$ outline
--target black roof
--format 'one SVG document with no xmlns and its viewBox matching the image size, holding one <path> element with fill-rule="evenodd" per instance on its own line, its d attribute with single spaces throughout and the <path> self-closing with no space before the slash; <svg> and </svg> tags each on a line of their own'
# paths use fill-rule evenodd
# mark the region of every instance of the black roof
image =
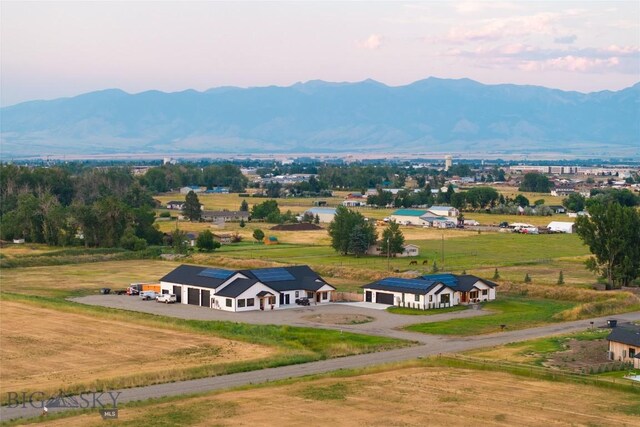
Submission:
<svg viewBox="0 0 640 427">
<path fill-rule="evenodd" d="M 640 347 L 640 326 L 629 323 L 620 325 L 612 329 L 611 333 L 607 336 L 607 340 L 621 343 L 633 346 Z"/>
<path fill-rule="evenodd" d="M 236 293 L 236 291 L 232 291 L 230 287 L 241 289 L 246 286 L 242 291 L 238 292 L 236 296 L 240 294 L 250 287 L 244 280 L 252 281 L 252 283 L 261 282 L 277 292 L 295 290 L 301 290 L 316 291 L 326 285 L 330 286 L 335 289 L 310 268 L 306 265 L 302 266 L 282 267 L 285 270 L 294 278 L 293 280 L 277 281 L 261 280 L 252 272 L 261 270 L 240 270 L 232 272 L 226 279 L 198 275 L 203 271 L 211 267 L 199 266 L 181 265 L 160 279 L 160 281 L 168 282 L 190 286 L 195 286 L 216 289 L 236 273 L 243 274 L 247 279 L 237 279 L 232 283 L 224 287 L 220 292 L 225 293 Z M 223 295 L 217 292 L 218 295 L 227 296 L 232 295 Z"/>
<path fill-rule="evenodd" d="M 160 281 L 174 283 L 178 284 L 195 286 L 214 289 L 223 283 L 228 279 L 222 279 L 198 275 L 208 267 L 185 265 L 181 265 L 160 279 Z"/>
<path fill-rule="evenodd" d="M 423 295 L 429 293 L 432 289 L 438 285 L 443 285 L 443 290 L 446 285 L 437 281 L 432 281 L 412 279 L 394 278 L 385 278 L 378 281 L 362 286 L 362 288 L 367 289 L 379 290 Z"/>
<path fill-rule="evenodd" d="M 247 290 L 259 281 L 252 279 L 248 279 L 238 278 L 220 290 L 216 292 L 216 296 L 228 297 L 233 298 L 237 297 Z"/>
<path fill-rule="evenodd" d="M 457 275 L 449 273 L 441 273 L 437 274 L 432 274 L 420 276 L 416 279 L 433 280 L 439 281 L 457 291 L 468 292 L 474 289 L 477 282 L 480 281 L 492 288 L 498 286 L 497 284 L 488 280 L 472 275 Z"/>
</svg>

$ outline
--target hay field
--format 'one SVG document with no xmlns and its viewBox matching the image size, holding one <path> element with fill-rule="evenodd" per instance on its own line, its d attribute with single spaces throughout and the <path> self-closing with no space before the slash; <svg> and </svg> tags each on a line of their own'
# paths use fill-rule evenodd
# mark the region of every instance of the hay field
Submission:
<svg viewBox="0 0 640 427">
<path fill-rule="evenodd" d="M 74 389 L 80 385 L 91 385 L 100 382 L 136 375 L 156 376 L 160 380 L 170 372 L 208 364 L 217 364 L 250 360 L 267 357 L 278 351 L 273 348 L 206 335 L 136 323 L 44 308 L 35 305 L 3 300 L 0 304 L 2 331 L 0 335 L 0 357 L 2 364 L 0 371 L 0 383 L 3 391 Z"/>
<path fill-rule="evenodd" d="M 5 291 L 42 296 L 55 296 L 66 295 L 70 292 L 80 294 L 90 292 L 97 293 L 101 287 L 108 287 L 114 290 L 128 287 L 131 282 L 152 282 L 156 281 L 180 264 L 175 262 L 152 260 L 132 260 L 130 261 L 114 261 L 83 264 L 72 264 L 57 266 L 36 267 L 5 269 L 1 270 L 0 290 Z"/>
<path fill-rule="evenodd" d="M 218 426 L 281 425 L 292 426 L 423 426 L 428 425 L 467 426 L 471 425 L 532 426 L 550 425 L 559 426 L 627 426 L 638 425 L 640 417 L 633 415 L 636 396 L 623 392 L 596 388 L 592 386 L 562 383 L 519 377 L 504 373 L 445 368 L 412 367 L 342 378 L 328 378 L 310 381 L 296 381 L 290 384 L 219 393 L 208 396 L 176 400 L 170 402 L 137 407 L 119 409 L 119 421 L 110 421 L 114 425 L 151 426 L 155 425 Z M 48 426 L 99 426 L 104 425 L 98 414 L 88 414 L 52 421 Z M 558 396 L 570 396 L 575 405 L 567 405 L 567 400 Z"/>
</svg>

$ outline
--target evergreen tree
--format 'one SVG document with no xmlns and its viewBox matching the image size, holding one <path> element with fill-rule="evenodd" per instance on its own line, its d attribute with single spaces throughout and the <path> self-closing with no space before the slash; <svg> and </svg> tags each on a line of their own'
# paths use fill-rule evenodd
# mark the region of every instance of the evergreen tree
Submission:
<svg viewBox="0 0 640 427">
<path fill-rule="evenodd" d="M 318 214 L 316 214 L 314 218 L 313 223 L 316 224 L 316 225 L 320 223 L 320 219 Z"/>
<path fill-rule="evenodd" d="M 185 202 L 182 211 L 183 215 L 191 221 L 199 221 L 201 218 L 202 212 L 200 203 L 197 195 L 194 191 L 190 191 L 186 196 Z"/>
<path fill-rule="evenodd" d="M 528 273 L 527 272 L 524 278 L 524 283 L 531 283 L 532 280 Z"/>
<path fill-rule="evenodd" d="M 366 230 L 360 224 L 356 224 L 353 228 L 350 234 L 349 239 L 349 244 L 348 249 L 349 253 L 352 253 L 358 257 L 365 254 L 371 242 L 368 242 L 369 236 Z"/>
<path fill-rule="evenodd" d="M 245 223 L 244 219 L 241 219 L 239 225 L 242 228 L 244 228 L 246 224 Z"/>
<path fill-rule="evenodd" d="M 495 268 L 494 274 L 492 280 L 496 280 L 500 279 L 500 275 L 497 268 Z"/>
<path fill-rule="evenodd" d="M 242 212 L 247 212 L 249 211 L 249 207 L 247 202 L 243 198 L 243 202 L 242 200 L 239 210 Z"/>
<path fill-rule="evenodd" d="M 405 241 L 404 236 L 400 229 L 399 224 L 392 220 L 388 225 L 383 232 L 381 240 L 381 251 L 384 255 L 388 253 L 394 256 L 398 253 L 402 253 L 404 249 L 404 245 Z"/>
<path fill-rule="evenodd" d="M 561 270 L 559 274 L 559 275 L 558 279 L 557 284 L 560 285 L 564 284 L 565 282 L 564 283 L 563 271 Z"/>
<path fill-rule="evenodd" d="M 439 269 L 437 265 L 437 260 L 434 260 L 433 264 L 432 265 L 431 273 L 436 273 L 440 270 Z"/>
<path fill-rule="evenodd" d="M 171 233 L 171 243 L 174 250 L 176 254 L 186 254 L 189 249 L 189 245 L 187 237 L 185 232 L 181 230 L 177 229 Z"/>
</svg>

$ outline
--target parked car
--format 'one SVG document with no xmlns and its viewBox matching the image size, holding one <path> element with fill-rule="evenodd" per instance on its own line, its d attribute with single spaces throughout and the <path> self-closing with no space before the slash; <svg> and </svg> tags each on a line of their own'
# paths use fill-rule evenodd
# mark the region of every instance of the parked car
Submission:
<svg viewBox="0 0 640 427">
<path fill-rule="evenodd" d="M 503 223 L 502 221 L 499 225 L 500 228 L 505 228 L 509 227 L 509 223 L 505 221 Z"/>
<path fill-rule="evenodd" d="M 174 303 L 178 300 L 177 299 L 175 294 L 161 294 L 156 297 L 156 301 L 160 303 L 160 302 L 167 303 Z"/>
<path fill-rule="evenodd" d="M 109 288 L 101 288 L 100 291 L 101 294 L 109 294 L 111 291 L 111 289 Z"/>
<path fill-rule="evenodd" d="M 305 297 L 297 299 L 296 298 L 295 303 L 298 305 L 306 306 L 310 306 L 310 302 L 309 298 Z"/>
<path fill-rule="evenodd" d="M 159 295 L 157 292 L 153 291 L 145 291 L 140 293 L 140 296 L 142 300 L 149 300 L 156 299 Z"/>
</svg>

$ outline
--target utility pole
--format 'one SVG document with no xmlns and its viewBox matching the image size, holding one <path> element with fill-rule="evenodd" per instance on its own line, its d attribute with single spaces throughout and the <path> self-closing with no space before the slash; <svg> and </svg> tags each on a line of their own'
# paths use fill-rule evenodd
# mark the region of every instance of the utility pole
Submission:
<svg viewBox="0 0 640 427">
<path fill-rule="evenodd" d="M 388 236 L 386 240 L 387 244 L 387 268 L 389 272 L 390 270 L 390 249 L 389 242 L 389 238 Z"/>
<path fill-rule="evenodd" d="M 443 272 L 444 270 L 444 262 L 445 258 L 444 251 L 444 233 L 442 234 L 441 249 L 441 261 Z"/>
</svg>

